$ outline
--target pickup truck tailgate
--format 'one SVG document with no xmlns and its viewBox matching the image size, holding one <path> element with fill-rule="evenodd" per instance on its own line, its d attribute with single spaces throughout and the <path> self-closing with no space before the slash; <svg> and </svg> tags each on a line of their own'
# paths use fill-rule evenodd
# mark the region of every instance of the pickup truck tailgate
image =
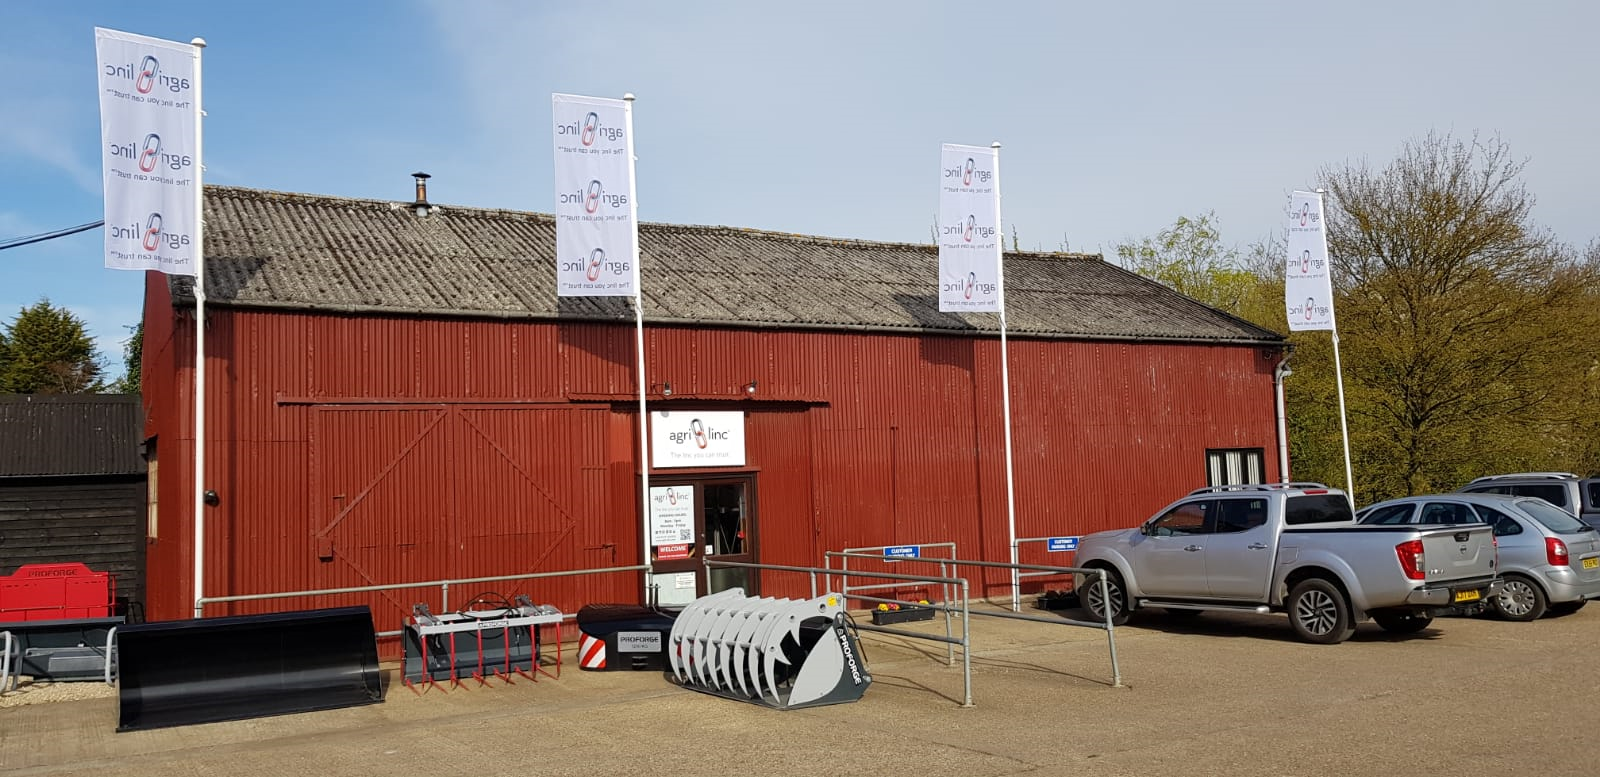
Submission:
<svg viewBox="0 0 1600 777">
<path fill-rule="evenodd" d="M 1420 538 L 1424 547 L 1425 580 L 1430 583 L 1493 575 L 1496 571 L 1496 550 L 1491 527 L 1487 525 L 1458 525 L 1425 530 Z"/>
</svg>

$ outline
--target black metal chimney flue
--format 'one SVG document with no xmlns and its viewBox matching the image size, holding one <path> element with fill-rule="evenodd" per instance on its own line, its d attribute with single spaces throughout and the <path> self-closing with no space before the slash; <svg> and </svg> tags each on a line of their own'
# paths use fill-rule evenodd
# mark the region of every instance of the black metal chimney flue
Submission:
<svg viewBox="0 0 1600 777">
<path fill-rule="evenodd" d="M 414 209 L 417 216 L 426 216 L 431 207 L 427 199 L 427 181 L 431 176 L 424 172 L 416 172 L 412 174 L 415 180 L 415 196 Z"/>
</svg>

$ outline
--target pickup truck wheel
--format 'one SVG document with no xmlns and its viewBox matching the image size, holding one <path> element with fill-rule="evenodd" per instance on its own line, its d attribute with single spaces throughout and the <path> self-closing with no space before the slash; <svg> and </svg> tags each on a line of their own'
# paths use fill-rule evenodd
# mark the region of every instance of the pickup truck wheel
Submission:
<svg viewBox="0 0 1600 777">
<path fill-rule="evenodd" d="M 1538 584 L 1527 578 L 1519 575 L 1506 575 L 1500 593 L 1489 603 L 1498 615 L 1508 620 L 1523 622 L 1536 620 L 1544 614 L 1548 606 L 1547 598 Z"/>
<path fill-rule="evenodd" d="M 1286 604 L 1291 624 L 1298 637 L 1303 641 L 1319 644 L 1333 644 L 1345 641 L 1354 633 L 1355 629 L 1349 606 L 1339 588 L 1328 580 L 1320 578 L 1310 578 L 1300 582 L 1291 590 Z"/>
<path fill-rule="evenodd" d="M 1106 588 L 1108 593 L 1103 593 L 1099 579 L 1091 577 L 1087 580 L 1085 590 L 1081 592 L 1080 598 L 1084 608 L 1094 621 L 1104 622 L 1108 598 L 1112 624 L 1116 626 L 1124 625 L 1129 619 L 1126 593 L 1123 582 L 1118 573 L 1112 570 L 1107 570 Z"/>
<path fill-rule="evenodd" d="M 1385 631 L 1397 634 L 1409 634 L 1418 632 L 1428 627 L 1434 619 L 1429 615 L 1399 614 L 1397 615 L 1374 615 L 1374 621 Z"/>
</svg>

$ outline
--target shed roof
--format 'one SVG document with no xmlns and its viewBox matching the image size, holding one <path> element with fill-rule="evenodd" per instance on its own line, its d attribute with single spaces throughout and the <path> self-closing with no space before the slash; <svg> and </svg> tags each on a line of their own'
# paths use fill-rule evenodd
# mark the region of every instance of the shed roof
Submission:
<svg viewBox="0 0 1600 777">
<path fill-rule="evenodd" d="M 206 287 L 208 304 L 346 312 L 520 318 L 632 320 L 627 298 L 557 298 L 554 273 L 555 221 L 549 214 L 444 206 L 421 218 L 405 203 L 210 186 L 206 198 Z M 997 315 L 940 313 L 935 294 L 936 246 L 825 238 L 737 228 L 641 223 L 642 287 L 647 322 L 743 327 L 899 330 L 910 332 L 971 333 L 999 331 Z M 1046 337 L 1277 342 L 1283 337 L 1207 306 L 1102 260 L 1098 255 L 1018 252 L 1005 254 L 1008 332 Z M 174 276 L 175 302 L 192 305 L 191 278 Z"/>
<path fill-rule="evenodd" d="M 0 446 L 0 477 L 135 474 L 146 471 L 140 449 L 143 429 L 143 415 L 139 396 L 78 394 L 47 395 L 16 394 L 0 396 L 0 428 L 4 442 Z"/>
</svg>

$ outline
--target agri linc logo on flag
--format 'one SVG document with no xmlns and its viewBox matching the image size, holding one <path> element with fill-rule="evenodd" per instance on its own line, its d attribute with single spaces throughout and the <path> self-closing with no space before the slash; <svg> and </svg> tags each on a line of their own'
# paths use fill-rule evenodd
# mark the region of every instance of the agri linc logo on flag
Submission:
<svg viewBox="0 0 1600 777">
<path fill-rule="evenodd" d="M 992 148 L 945 144 L 941 148 L 939 211 L 937 228 L 939 248 L 939 310 L 943 312 L 999 312 L 999 288 L 1000 256 L 998 187 L 995 172 L 998 151 Z"/>
<path fill-rule="evenodd" d="M 1322 197 L 1316 193 L 1296 191 L 1292 193 L 1287 216 L 1287 260 L 1285 266 L 1285 301 L 1288 327 L 1292 331 L 1335 329 Z"/>
<path fill-rule="evenodd" d="M 631 191 L 632 139 L 628 136 L 627 105 L 621 100 L 554 94 L 552 98 L 552 131 L 555 159 L 557 250 L 557 289 L 560 296 L 634 296 L 638 287 L 638 269 L 635 265 L 637 235 Z"/>
<path fill-rule="evenodd" d="M 105 206 L 105 266 L 116 269 L 157 270 L 173 274 L 195 275 L 197 268 L 197 200 L 199 159 L 194 154 L 199 116 L 195 70 L 198 54 L 194 46 L 96 27 L 95 36 L 100 98 Z"/>
</svg>

